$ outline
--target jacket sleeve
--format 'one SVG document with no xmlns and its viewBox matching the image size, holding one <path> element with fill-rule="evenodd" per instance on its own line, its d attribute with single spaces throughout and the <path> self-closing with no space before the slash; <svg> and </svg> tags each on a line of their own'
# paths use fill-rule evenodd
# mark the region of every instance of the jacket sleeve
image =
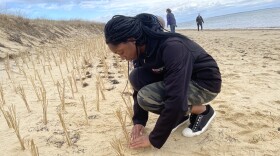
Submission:
<svg viewBox="0 0 280 156">
<path fill-rule="evenodd" d="M 157 148 L 161 148 L 166 141 L 170 134 L 172 130 L 184 115 L 188 108 L 187 97 L 187 92 L 189 83 L 191 76 L 193 66 L 193 62 L 192 55 L 185 49 L 184 45 L 180 43 L 176 43 L 165 47 L 163 50 L 163 54 L 162 58 L 165 65 L 166 71 L 164 78 L 164 82 L 166 94 L 165 101 L 164 100 L 165 106 L 160 115 L 156 123 L 155 127 L 149 135 L 149 139 L 152 145 Z"/>
<path fill-rule="evenodd" d="M 135 91 L 134 90 L 133 96 L 134 104 L 133 106 L 134 114 L 132 119 L 135 126 L 135 124 L 140 124 L 144 126 L 146 126 L 146 125 L 148 118 L 148 112 L 141 108 L 138 103 L 137 98 L 137 93 L 139 92 Z"/>
</svg>

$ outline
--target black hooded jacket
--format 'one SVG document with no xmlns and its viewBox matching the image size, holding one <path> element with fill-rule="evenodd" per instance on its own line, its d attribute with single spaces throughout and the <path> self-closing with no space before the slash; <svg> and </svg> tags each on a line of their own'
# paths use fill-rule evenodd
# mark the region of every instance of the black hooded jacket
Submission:
<svg viewBox="0 0 280 156">
<path fill-rule="evenodd" d="M 176 37 L 171 37 L 164 40 L 158 40 L 150 41 L 146 48 L 146 53 L 140 55 L 138 59 L 134 61 L 136 68 L 140 66 L 158 74 L 162 74 L 164 84 L 165 84 L 166 95 L 164 103 L 166 104 L 158 119 L 154 128 L 150 134 L 149 139 L 152 145 L 157 148 L 161 148 L 166 141 L 175 125 L 185 114 L 188 108 L 187 92 L 190 81 L 193 81 L 202 87 L 214 93 L 219 93 L 221 88 L 221 77 L 217 63 L 204 49 L 190 39 L 184 39 Z M 141 124 L 145 126 L 148 118 L 148 112 L 142 109 L 139 105 L 136 97 L 137 95 L 135 90 L 134 97 L 134 113 L 133 120 L 134 124 Z M 157 69 L 162 69 L 159 73 Z"/>
</svg>

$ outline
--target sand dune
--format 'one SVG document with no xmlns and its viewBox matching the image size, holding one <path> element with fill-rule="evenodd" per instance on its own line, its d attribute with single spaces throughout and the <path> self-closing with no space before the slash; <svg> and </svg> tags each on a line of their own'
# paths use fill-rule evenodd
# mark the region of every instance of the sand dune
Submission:
<svg viewBox="0 0 280 156">
<path fill-rule="evenodd" d="M 109 52 L 100 36 L 71 38 L 66 40 L 61 39 L 59 43 L 46 44 L 35 48 L 32 54 L 25 54 L 10 60 L 5 59 L 0 62 L 0 90 L 2 86 L 4 99 L 0 96 L 3 110 L 8 111 L 9 106 L 14 105 L 19 123 L 20 136 L 24 139 L 25 150 L 21 150 L 21 146 L 13 129 L 8 127 L 4 115 L 0 113 L 0 137 L 1 141 L 0 152 L 2 156 L 31 155 L 29 142 L 32 138 L 41 155 L 117 155 L 115 150 L 111 145 L 114 140 L 121 143 L 124 155 L 137 155 L 141 156 L 154 155 L 172 156 L 187 155 L 201 156 L 232 155 L 280 155 L 280 89 L 280 52 L 280 30 L 216 30 L 200 32 L 192 30 L 181 30 L 179 31 L 197 42 L 216 59 L 220 67 L 223 80 L 222 91 L 213 102 L 213 106 L 217 112 L 217 116 L 208 130 L 202 135 L 192 138 L 184 138 L 181 133 L 183 127 L 179 128 L 176 132 L 171 135 L 163 147 L 159 150 L 152 148 L 133 150 L 127 148 L 125 136 L 115 113 L 120 109 L 124 118 L 126 113 L 126 128 L 129 133 L 132 127 L 127 107 L 121 97 L 121 92 L 129 107 L 130 106 L 129 97 L 132 89 L 126 87 L 126 67 L 127 63 Z M 42 100 L 39 101 L 30 79 L 34 79 L 35 87 L 41 96 L 40 88 L 46 90 L 46 98 L 48 102 L 47 111 L 47 125 L 43 121 Z M 103 91 L 105 99 L 99 91 L 99 112 L 97 106 L 97 95 L 96 78 L 99 74 L 104 84 Z M 66 136 L 58 116 L 61 111 L 71 142 L 71 147 L 67 143 Z M 28 105 L 29 105 L 31 112 L 28 111 L 19 93 L 18 86 L 24 87 Z M 147 125 L 146 133 L 150 132 L 154 126 L 158 116 L 152 114 Z M 63 78 L 65 82 L 65 111 L 62 107 L 59 93 L 63 94 Z M 86 118 L 81 100 L 81 96 L 85 96 L 87 114 Z M 76 90 L 73 79 L 78 83 Z M 11 78 L 9 78 L 7 72 L 9 72 Z M 72 82 L 72 90 L 69 78 Z M 57 82 L 61 84 L 57 88 Z M 93 75 L 87 77 L 88 73 Z"/>
</svg>

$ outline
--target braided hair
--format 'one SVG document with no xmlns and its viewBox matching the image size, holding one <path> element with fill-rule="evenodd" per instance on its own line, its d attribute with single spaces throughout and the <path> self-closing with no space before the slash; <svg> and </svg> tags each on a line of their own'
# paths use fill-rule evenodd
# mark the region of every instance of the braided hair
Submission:
<svg viewBox="0 0 280 156">
<path fill-rule="evenodd" d="M 188 38 L 180 34 L 176 33 L 174 33 L 164 32 L 165 29 L 163 27 L 156 16 L 151 14 L 146 13 L 142 13 L 133 17 L 118 15 L 113 16 L 112 19 L 108 21 L 104 28 L 106 43 L 111 43 L 109 44 L 117 45 L 123 42 L 125 42 L 130 38 L 134 38 L 138 46 L 146 44 L 149 42 L 149 38 L 158 39 L 173 37 Z"/>
</svg>

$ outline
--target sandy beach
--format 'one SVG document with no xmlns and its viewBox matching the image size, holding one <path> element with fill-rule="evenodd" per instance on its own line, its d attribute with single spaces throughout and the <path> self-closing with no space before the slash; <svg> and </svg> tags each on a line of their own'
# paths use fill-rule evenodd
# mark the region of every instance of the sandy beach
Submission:
<svg viewBox="0 0 280 156">
<path fill-rule="evenodd" d="M 218 114 L 207 131 L 201 135 L 191 138 L 184 137 L 181 132 L 186 125 L 180 128 L 169 137 L 167 141 L 161 149 L 149 148 L 134 150 L 128 148 L 125 130 L 129 133 L 132 127 L 131 118 L 131 109 L 132 101 L 130 96 L 132 91 L 131 87 L 127 85 L 127 63 L 109 51 L 104 43 L 104 39 L 99 35 L 83 36 L 61 39 L 57 42 L 34 46 L 29 52 L 10 59 L 0 59 L 0 100 L 1 110 L 0 117 L 0 156 L 30 156 L 34 146 L 30 146 L 32 139 L 41 156 L 97 156 L 118 155 L 113 145 L 117 144 L 121 153 L 126 156 L 181 156 L 185 155 L 198 156 L 229 156 L 233 155 L 256 156 L 280 156 L 280 46 L 280 29 L 272 30 L 267 29 L 259 30 L 238 30 L 207 30 L 200 32 L 193 30 L 177 30 L 199 44 L 216 59 L 221 71 L 223 83 L 221 92 L 211 104 Z M 15 107 L 16 118 L 19 122 L 18 128 L 25 150 L 23 150 L 14 129 L 9 126 L 4 114 L 12 114 L 11 106 Z M 158 115 L 150 114 L 145 133 L 149 134 L 156 122 Z M 66 128 L 63 128 L 59 115 L 60 112 Z M 44 119 L 43 107 L 46 109 L 46 115 Z M 0 44 L 7 45 L 4 40 Z M 121 123 L 125 123 L 124 127 Z"/>
</svg>

